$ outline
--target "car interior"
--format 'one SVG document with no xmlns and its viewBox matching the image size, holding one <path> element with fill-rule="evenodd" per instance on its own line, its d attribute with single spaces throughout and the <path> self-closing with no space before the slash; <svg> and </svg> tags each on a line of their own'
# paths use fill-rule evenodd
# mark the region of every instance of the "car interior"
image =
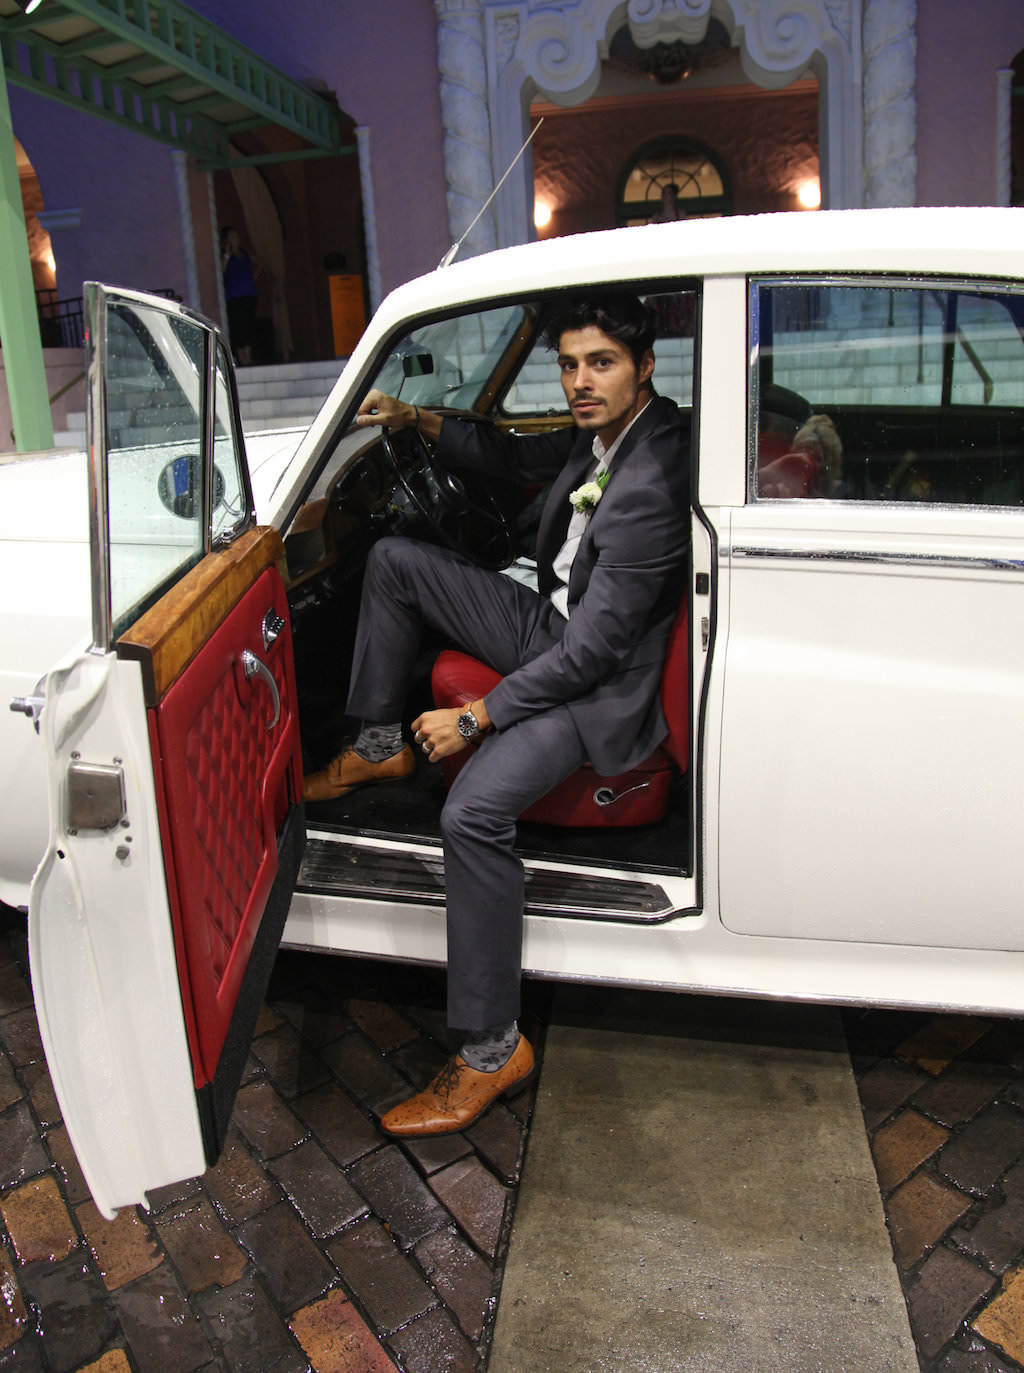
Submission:
<svg viewBox="0 0 1024 1373">
<path fill-rule="evenodd" d="M 417 431 L 344 430 L 285 540 L 305 767 L 309 772 L 324 766 L 359 726 L 343 712 L 365 559 L 371 543 L 385 533 L 424 538 L 460 549 L 484 566 L 528 579 L 542 490 L 488 490 L 480 482 L 447 474 Z M 588 767 L 537 804 L 519 822 L 519 844 L 523 856 L 589 866 L 677 873 L 689 871 L 691 846 L 689 765 L 690 691 L 688 607 L 684 604 L 676 621 L 661 694 L 671 732 L 664 748 L 624 779 L 598 779 Z M 369 384 L 409 402 L 527 435 L 570 423 L 553 356 L 540 340 L 549 303 L 543 300 L 480 309 L 420 328 L 393 342 Z M 417 752 L 417 772 L 411 780 L 357 789 L 342 798 L 307 807 L 308 826 L 332 833 L 439 843 L 439 816 L 447 785 L 468 754 L 447 767 L 430 764 Z M 654 292 L 649 299 L 658 321 L 655 386 L 692 414 L 693 354 L 698 298 L 695 289 Z M 427 638 L 408 690 L 405 725 L 424 709 L 472 700 L 497 680 L 486 666 L 453 651 L 457 646 Z"/>
</svg>

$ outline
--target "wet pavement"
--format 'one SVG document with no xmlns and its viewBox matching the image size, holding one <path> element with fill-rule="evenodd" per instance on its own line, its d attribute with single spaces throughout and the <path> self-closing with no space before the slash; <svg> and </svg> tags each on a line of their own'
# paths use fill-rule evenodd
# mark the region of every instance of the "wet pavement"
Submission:
<svg viewBox="0 0 1024 1373">
<path fill-rule="evenodd" d="M 471 1131 L 431 1142 L 398 1144 L 379 1133 L 375 1116 L 430 1077 L 449 1051 L 443 1024 L 443 978 L 427 970 L 292 953 L 281 954 L 251 1053 L 224 1156 L 206 1175 L 153 1195 L 151 1212 L 130 1209 L 106 1223 L 92 1205 L 67 1140 L 43 1060 L 27 978 L 23 921 L 3 910 L 0 932 L 0 1370 L 189 1373 L 193 1370 L 251 1370 L 268 1373 L 470 1372 L 487 1368 L 536 1086 L 492 1108 Z M 923 1373 L 991 1373 L 1024 1369 L 1024 1023 L 976 1017 L 849 1011 L 842 1016 L 899 1276 Z M 528 983 L 525 1027 L 543 1055 L 554 989 Z M 788 1194 L 775 1177 L 778 1206 L 802 1209 L 808 1198 Z M 701 1003 L 687 998 L 688 1024 Z"/>
</svg>

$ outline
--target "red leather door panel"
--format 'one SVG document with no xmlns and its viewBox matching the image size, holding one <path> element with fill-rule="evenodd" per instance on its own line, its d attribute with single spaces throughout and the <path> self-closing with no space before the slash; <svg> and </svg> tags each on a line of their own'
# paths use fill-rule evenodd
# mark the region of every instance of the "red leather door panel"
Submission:
<svg viewBox="0 0 1024 1373">
<path fill-rule="evenodd" d="M 277 871 L 277 832 L 284 815 L 301 793 L 295 689 L 287 629 L 266 649 L 261 626 L 268 611 L 287 622 L 285 592 L 275 567 L 267 567 L 170 688 L 156 710 L 156 731 L 173 857 L 173 903 L 179 913 L 183 997 L 191 993 L 191 1022 L 194 1026 L 193 1060 L 197 1087 L 213 1079 L 263 910 Z M 245 676 L 241 657 L 247 649 L 265 663 L 276 684 L 279 705 L 262 675 Z"/>
<path fill-rule="evenodd" d="M 118 655 L 141 660 L 149 714 L 149 731 L 180 990 L 208 1157 L 216 1159 L 284 922 L 304 839 L 300 745 L 288 607 L 277 563 L 284 550 L 277 531 L 254 528 L 221 552 L 211 554 L 187 574 L 118 641 Z M 274 619 L 277 635 L 266 642 L 263 622 Z"/>
</svg>

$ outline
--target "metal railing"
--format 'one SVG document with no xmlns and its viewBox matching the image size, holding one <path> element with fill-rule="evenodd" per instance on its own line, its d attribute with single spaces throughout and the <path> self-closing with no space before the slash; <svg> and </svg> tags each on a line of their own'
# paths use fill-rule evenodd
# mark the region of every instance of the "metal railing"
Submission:
<svg viewBox="0 0 1024 1373">
<path fill-rule="evenodd" d="M 46 348 L 81 348 L 84 344 L 83 302 L 81 297 L 59 300 L 55 289 L 37 288 L 36 295 L 42 345 Z M 181 302 L 181 295 L 171 288 L 152 288 L 148 293 Z"/>
<path fill-rule="evenodd" d="M 82 298 L 58 300 L 56 290 L 37 289 L 36 294 L 41 340 L 44 348 L 79 348 L 83 346 L 84 337 Z"/>
</svg>

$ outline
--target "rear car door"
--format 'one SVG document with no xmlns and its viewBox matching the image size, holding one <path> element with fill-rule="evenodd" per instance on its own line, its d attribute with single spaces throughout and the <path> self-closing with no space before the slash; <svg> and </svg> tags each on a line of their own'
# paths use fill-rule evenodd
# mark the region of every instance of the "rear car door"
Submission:
<svg viewBox="0 0 1024 1373">
<path fill-rule="evenodd" d="M 969 950 L 1021 950 L 1019 867 L 1024 686 L 1024 297 L 1016 283 L 878 276 L 857 279 L 781 278 L 750 283 L 751 433 L 748 502 L 733 513 L 729 545 L 729 596 L 719 803 L 722 921 L 735 934 Z"/>
<path fill-rule="evenodd" d="M 149 296 L 87 286 L 92 644 L 49 672 L 39 726 L 49 772 L 50 842 L 31 889 L 29 928 L 33 988 L 45 1051 L 68 1131 L 97 1205 L 108 1216 L 119 1206 L 145 1202 L 148 1190 L 201 1172 L 219 1153 L 301 857 L 304 834 L 296 695 L 287 602 L 277 564 L 283 550 L 277 531 L 256 528 L 230 360 L 216 329 L 182 307 Z"/>
</svg>

